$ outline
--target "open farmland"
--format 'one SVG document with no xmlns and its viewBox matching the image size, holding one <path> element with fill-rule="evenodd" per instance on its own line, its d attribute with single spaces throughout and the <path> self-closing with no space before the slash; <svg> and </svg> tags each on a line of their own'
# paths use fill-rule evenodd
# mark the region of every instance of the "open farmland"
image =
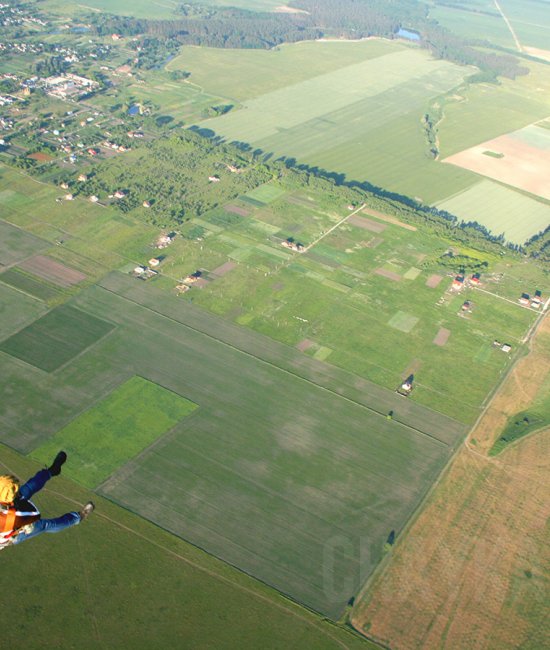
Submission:
<svg viewBox="0 0 550 650">
<path fill-rule="evenodd" d="M 14 599 L 4 590 L 0 596 L 0 604 L 11 611 L 15 619 L 23 620 L 32 612 L 33 624 L 41 630 L 41 635 L 30 635 L 24 645 L 30 650 L 43 650 L 45 637 L 57 648 L 75 647 L 84 650 L 94 650 L 99 646 L 114 648 L 172 647 L 183 639 L 188 647 L 233 650 L 244 646 L 273 650 L 311 646 L 319 650 L 377 650 L 377 646 L 301 607 L 270 588 L 156 526 L 63 477 L 72 460 L 71 456 L 61 475 L 35 498 L 44 516 L 56 516 L 93 499 L 98 509 L 85 524 L 59 535 L 46 535 L 24 545 L 22 552 L 6 549 L 2 555 L 2 574 L 5 581 L 24 584 L 25 599 Z M 40 469 L 40 465 L 2 445 L 0 451 L 0 473 L 12 472 L 24 479 Z M 3 632 L 3 643 L 8 647 L 18 643 L 20 629 L 9 625 Z M 143 621 L 155 621 L 153 626 Z"/>
<path fill-rule="evenodd" d="M 539 387 L 543 385 L 546 418 L 548 415 L 548 383 L 543 381 L 550 362 L 550 322 L 547 317 L 536 336 L 530 355 L 522 359 L 496 395 L 490 407 L 473 431 L 468 445 L 462 449 L 401 544 L 397 545 L 390 563 L 356 605 L 351 618 L 355 627 L 396 650 L 475 648 L 482 650 L 537 650 L 548 646 L 547 604 L 548 586 L 548 511 L 550 429 L 536 433 L 511 447 L 492 460 L 484 454 L 504 427 L 510 414 L 529 409 L 533 401 L 540 408 Z"/>
<path fill-rule="evenodd" d="M 482 175 L 546 199 L 550 201 L 550 130 L 532 125 L 521 130 L 482 143 L 447 158 L 443 161 L 475 172 Z"/>
<path fill-rule="evenodd" d="M 437 207 L 457 216 L 465 221 L 476 221 L 483 225 L 496 235 L 504 234 L 507 241 L 521 245 L 531 237 L 550 225 L 550 205 L 541 202 L 486 179 L 470 188 L 437 204 Z"/>
<path fill-rule="evenodd" d="M 103 484 L 102 493 L 311 606 L 336 617 L 381 557 L 383 544 L 392 529 L 399 530 L 464 433 L 463 426 L 389 392 L 214 317 L 119 273 L 105 279 L 105 288 L 93 287 L 82 292 L 64 310 L 88 315 L 108 313 L 115 330 L 60 369 L 29 392 L 21 388 L 1 414 L 5 440 L 28 450 L 39 447 L 83 409 L 136 373 L 200 406 L 191 417 L 181 419 L 171 432 Z M 4 358 L 4 381 L 21 386 L 39 371 Z M 79 440 L 86 427 L 79 418 L 59 434 L 70 449 Z M 97 482 L 85 464 L 75 466 L 75 476 L 84 482 Z M 27 418 L 20 409 L 31 394 L 34 408 Z M 60 442 L 55 437 L 37 454 L 44 456 Z M 157 486 L 156 497 L 143 486 L 152 482 Z M 91 444 L 102 448 L 102 432 Z M 391 408 L 397 414 L 394 420 L 385 418 Z"/>
<path fill-rule="evenodd" d="M 468 70 L 442 61 L 431 60 L 427 54 L 404 47 L 364 61 L 358 53 L 359 62 L 288 85 L 243 102 L 243 108 L 221 117 L 201 122 L 200 126 L 212 130 L 230 140 L 246 142 L 257 148 L 342 174 L 349 180 L 365 180 L 389 189 L 431 201 L 435 195 L 444 196 L 457 187 L 464 188 L 471 183 L 470 175 L 456 170 L 452 172 L 426 157 L 426 145 L 419 122 L 428 100 L 460 84 Z"/>
</svg>

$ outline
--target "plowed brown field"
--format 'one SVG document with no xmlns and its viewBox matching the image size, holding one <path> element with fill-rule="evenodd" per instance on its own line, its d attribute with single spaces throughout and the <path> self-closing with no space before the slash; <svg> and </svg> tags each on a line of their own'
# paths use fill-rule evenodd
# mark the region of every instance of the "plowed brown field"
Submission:
<svg viewBox="0 0 550 650">
<path fill-rule="evenodd" d="M 550 645 L 550 627 L 546 614 L 549 586 L 550 547 L 548 543 L 550 508 L 550 430 L 530 436 L 493 459 L 484 454 L 498 434 L 508 415 L 526 407 L 536 395 L 537 389 L 550 366 L 550 321 L 547 317 L 540 327 L 529 355 L 519 362 L 495 397 L 492 404 L 471 435 L 470 444 L 462 449 L 404 539 L 394 550 L 391 562 L 357 603 L 351 620 L 357 629 L 397 650 L 429 649 L 446 650 L 506 650 L 516 648 L 539 650 Z"/>
</svg>

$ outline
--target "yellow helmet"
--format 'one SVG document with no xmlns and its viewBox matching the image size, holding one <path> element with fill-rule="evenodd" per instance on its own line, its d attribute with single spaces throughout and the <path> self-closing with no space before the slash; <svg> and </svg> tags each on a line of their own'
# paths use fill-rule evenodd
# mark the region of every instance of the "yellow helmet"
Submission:
<svg viewBox="0 0 550 650">
<path fill-rule="evenodd" d="M 19 489 L 20 482 L 18 478 L 12 475 L 2 475 L 0 478 L 0 502 L 5 503 L 12 503 Z"/>
</svg>

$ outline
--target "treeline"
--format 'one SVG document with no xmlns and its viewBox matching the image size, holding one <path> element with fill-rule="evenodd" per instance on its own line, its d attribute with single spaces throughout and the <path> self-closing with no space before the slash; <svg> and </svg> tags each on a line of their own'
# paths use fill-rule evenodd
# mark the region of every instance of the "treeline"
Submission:
<svg viewBox="0 0 550 650">
<path fill-rule="evenodd" d="M 531 257 L 541 261 L 546 264 L 550 264 L 550 225 L 546 229 L 533 236 L 530 240 L 527 241 L 521 249 Z"/>
<path fill-rule="evenodd" d="M 157 39 L 174 39 L 174 43 L 225 48 L 271 48 L 285 42 L 317 39 L 322 37 L 361 38 L 372 36 L 394 38 L 401 27 L 413 29 L 421 36 L 420 45 L 429 50 L 436 56 L 459 64 L 477 66 L 483 73 L 473 81 L 490 81 L 502 76 L 511 78 L 528 73 L 528 69 L 520 65 L 515 57 L 496 53 L 474 47 L 475 43 L 466 41 L 428 17 L 428 5 L 417 0 L 294 0 L 290 6 L 300 11 L 291 14 L 285 13 L 255 12 L 229 7 L 181 6 L 182 17 L 171 20 L 150 20 L 91 13 L 87 18 L 99 35 L 117 33 L 127 36 L 143 35 Z M 144 44 L 145 49 L 158 48 L 154 41 Z"/>
</svg>

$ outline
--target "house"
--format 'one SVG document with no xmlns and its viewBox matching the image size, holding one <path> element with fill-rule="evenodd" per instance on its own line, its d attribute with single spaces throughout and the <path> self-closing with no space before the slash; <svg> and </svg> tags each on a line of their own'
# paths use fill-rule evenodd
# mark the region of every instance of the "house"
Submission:
<svg viewBox="0 0 550 650">
<path fill-rule="evenodd" d="M 526 293 L 522 293 L 521 297 L 519 299 L 519 303 L 523 305 L 528 306 L 530 303 L 530 295 Z"/>
<path fill-rule="evenodd" d="M 114 194 L 114 198 L 118 199 L 123 198 L 125 197 L 127 193 L 125 191 L 121 190 L 117 190 Z"/>
<path fill-rule="evenodd" d="M 478 286 L 480 283 L 480 273 L 475 273 L 471 276 L 470 281 L 473 285 Z"/>
<path fill-rule="evenodd" d="M 462 311 L 470 311 L 472 306 L 471 301 L 467 300 L 466 300 L 461 307 Z"/>
<path fill-rule="evenodd" d="M 156 258 L 151 258 L 148 262 L 148 264 L 152 267 L 157 267 L 160 263 L 160 259 Z"/>
<path fill-rule="evenodd" d="M 78 181 L 80 182 L 84 182 L 87 181 L 87 176 L 84 174 L 80 174 L 78 177 Z"/>
<path fill-rule="evenodd" d="M 69 193 L 67 194 L 66 194 L 64 198 L 68 201 L 72 201 L 74 199 L 73 194 Z"/>
<path fill-rule="evenodd" d="M 93 195 L 89 197 L 89 200 L 94 203 L 99 201 L 99 198 L 95 195 Z"/>
<path fill-rule="evenodd" d="M 92 156 L 96 156 L 99 153 L 98 150 L 97 150 L 93 148 L 88 148 L 87 151 L 88 154 Z"/>
<path fill-rule="evenodd" d="M 151 203 L 147 200 L 144 200 L 142 204 L 143 207 L 145 208 L 149 208 L 151 207 Z"/>
<path fill-rule="evenodd" d="M 462 289 L 464 285 L 464 276 L 462 275 L 456 275 L 451 286 L 451 290 L 458 291 Z"/>
<path fill-rule="evenodd" d="M 216 183 L 216 182 L 220 182 L 220 178 L 217 176 L 216 176 L 213 175 L 208 177 L 209 182 Z"/>
<path fill-rule="evenodd" d="M 511 351 L 512 347 L 508 344 L 503 344 L 501 347 L 501 349 L 503 352 L 508 353 Z"/>
</svg>

